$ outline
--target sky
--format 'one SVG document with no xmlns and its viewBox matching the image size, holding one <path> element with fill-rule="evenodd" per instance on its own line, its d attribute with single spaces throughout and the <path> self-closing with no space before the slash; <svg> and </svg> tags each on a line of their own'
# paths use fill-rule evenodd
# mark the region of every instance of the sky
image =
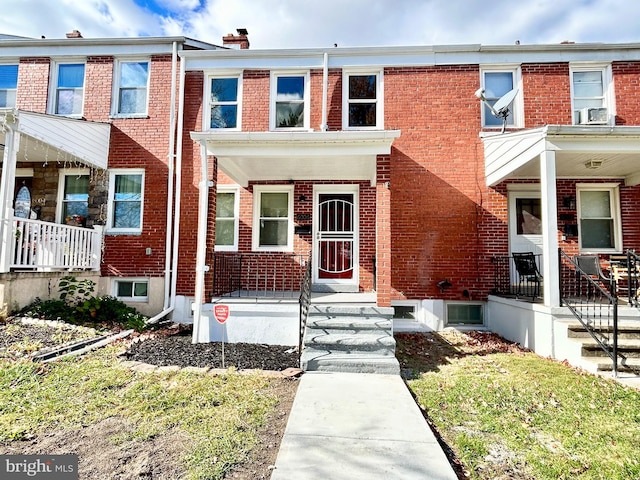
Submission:
<svg viewBox="0 0 640 480">
<path fill-rule="evenodd" d="M 221 46 L 223 36 L 241 27 L 248 30 L 252 49 L 327 47 L 419 45 L 475 44 L 492 45 L 511 45 L 518 41 L 522 44 L 552 44 L 564 41 L 617 43 L 640 42 L 640 2 L 635 0 L 65 0 L 1 0 L 0 33 L 35 38 L 65 38 L 66 33 L 76 29 L 86 38 L 147 36 L 185 36 Z"/>
</svg>

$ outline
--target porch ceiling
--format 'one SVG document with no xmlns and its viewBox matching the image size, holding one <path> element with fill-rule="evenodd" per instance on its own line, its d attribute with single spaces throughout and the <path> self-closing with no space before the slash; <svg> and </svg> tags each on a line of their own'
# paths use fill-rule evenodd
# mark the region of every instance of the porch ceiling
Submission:
<svg viewBox="0 0 640 480">
<path fill-rule="evenodd" d="M 487 185 L 495 185 L 507 179 L 535 179 L 540 177 L 539 157 L 543 151 L 554 151 L 556 155 L 556 174 L 558 178 L 623 178 L 626 185 L 640 184 L 640 127 L 580 126 L 570 126 L 550 125 L 541 128 L 503 134 L 493 134 L 482 137 L 485 153 L 485 174 Z M 589 169 L 585 164 L 592 161 L 601 162 L 601 166 Z"/>
<path fill-rule="evenodd" d="M 278 180 L 367 180 L 374 184 L 376 180 L 376 155 L 390 153 L 392 143 L 400 134 L 399 130 L 379 131 L 300 132 L 192 132 L 190 138 L 206 146 L 207 154 L 217 157 L 219 168 L 241 186 L 247 186 L 249 181 Z"/>
<path fill-rule="evenodd" d="M 105 123 L 91 122 L 82 120 L 18 110 L 0 111 L 0 125 L 14 123 L 13 128 L 21 134 L 17 157 L 18 161 L 23 161 L 40 163 L 56 161 L 65 162 L 79 162 L 88 166 L 106 169 L 108 158 L 111 126 Z M 6 132 L 0 129 L 0 143 L 5 146 Z"/>
</svg>

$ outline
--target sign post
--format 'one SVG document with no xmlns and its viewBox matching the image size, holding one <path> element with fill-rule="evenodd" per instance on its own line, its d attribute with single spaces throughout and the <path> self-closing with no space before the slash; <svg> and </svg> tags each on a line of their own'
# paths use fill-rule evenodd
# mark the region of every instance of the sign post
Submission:
<svg viewBox="0 0 640 480">
<path fill-rule="evenodd" d="M 222 304 L 218 304 L 213 307 L 214 316 L 216 319 L 223 327 L 221 344 L 222 352 L 222 369 L 226 368 L 225 367 L 224 340 L 226 335 L 226 322 L 229 316 L 229 306 Z"/>
</svg>

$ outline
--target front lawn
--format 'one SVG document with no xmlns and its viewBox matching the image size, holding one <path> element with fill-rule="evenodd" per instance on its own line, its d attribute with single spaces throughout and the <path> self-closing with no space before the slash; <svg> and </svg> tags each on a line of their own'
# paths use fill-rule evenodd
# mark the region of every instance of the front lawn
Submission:
<svg viewBox="0 0 640 480">
<path fill-rule="evenodd" d="M 521 479 L 625 479 L 640 478 L 640 392 L 621 385 L 609 378 L 603 378 L 580 371 L 562 363 L 543 358 L 502 341 L 493 334 L 442 332 L 438 334 L 397 334 L 397 354 L 410 388 L 433 425 L 461 462 L 469 478 L 476 479 L 516 478 Z"/>
</svg>

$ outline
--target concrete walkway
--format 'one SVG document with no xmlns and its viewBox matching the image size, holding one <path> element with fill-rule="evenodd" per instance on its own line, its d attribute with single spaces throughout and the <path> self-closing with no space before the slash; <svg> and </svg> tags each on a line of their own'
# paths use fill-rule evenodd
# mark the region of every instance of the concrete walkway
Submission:
<svg viewBox="0 0 640 480">
<path fill-rule="evenodd" d="M 311 372 L 302 376 L 279 451 L 271 480 L 390 480 L 435 479 L 458 480 L 445 455 L 400 376 L 393 375 Z"/>
</svg>

